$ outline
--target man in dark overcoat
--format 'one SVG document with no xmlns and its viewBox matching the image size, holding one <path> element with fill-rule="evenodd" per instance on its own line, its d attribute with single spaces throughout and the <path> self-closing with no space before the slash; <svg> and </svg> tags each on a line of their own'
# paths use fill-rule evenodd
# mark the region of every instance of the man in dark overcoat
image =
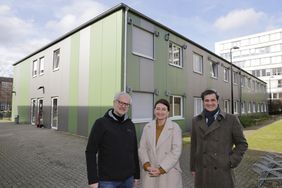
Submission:
<svg viewBox="0 0 282 188">
<path fill-rule="evenodd" d="M 242 159 L 244 154 L 248 147 L 248 144 L 243 133 L 243 128 L 237 116 L 226 113 L 220 110 L 218 101 L 219 97 L 216 91 L 212 90 L 206 90 L 200 95 L 203 101 L 204 109 L 202 113 L 192 119 L 192 124 L 191 143 L 190 166 L 192 174 L 195 178 L 195 188 L 235 188 L 235 179 L 233 169 L 238 166 Z"/>
</svg>

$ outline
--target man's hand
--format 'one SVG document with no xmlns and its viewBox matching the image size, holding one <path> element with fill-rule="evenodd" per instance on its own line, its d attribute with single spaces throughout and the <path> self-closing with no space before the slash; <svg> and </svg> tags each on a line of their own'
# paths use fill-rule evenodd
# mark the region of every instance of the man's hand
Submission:
<svg viewBox="0 0 282 188">
<path fill-rule="evenodd" d="M 91 184 L 90 183 L 89 188 L 98 188 L 99 183 L 98 185 L 98 183 L 93 183 L 95 184 Z"/>
<path fill-rule="evenodd" d="M 134 179 L 133 184 L 134 187 L 139 185 L 140 182 L 139 179 Z"/>
</svg>

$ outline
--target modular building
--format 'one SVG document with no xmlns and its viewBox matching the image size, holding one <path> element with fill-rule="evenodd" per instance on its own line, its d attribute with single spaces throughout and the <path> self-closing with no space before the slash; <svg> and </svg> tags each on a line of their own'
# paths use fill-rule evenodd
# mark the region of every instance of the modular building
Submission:
<svg viewBox="0 0 282 188">
<path fill-rule="evenodd" d="M 179 123 L 183 131 L 190 131 L 192 117 L 202 112 L 203 106 L 200 97 L 201 92 L 206 89 L 216 89 L 220 95 L 220 106 L 223 111 L 231 112 L 231 105 L 237 114 L 267 113 L 267 102 L 266 83 L 212 52 L 187 38 L 124 4 L 121 4 L 105 12 L 40 49 L 14 64 L 14 89 L 16 93 L 13 97 L 13 116 L 19 115 L 19 122 L 41 125 L 50 128 L 70 132 L 75 134 L 87 136 L 95 120 L 104 115 L 105 111 L 113 105 L 113 97 L 117 91 L 126 91 L 133 97 L 133 103 L 130 108 L 130 116 L 136 124 L 137 133 L 140 133 L 144 124 L 153 119 L 153 106 L 155 101 L 161 98 L 169 100 L 171 104 L 170 118 Z M 231 84 L 231 72 L 234 78 Z M 233 101 L 231 97 L 231 85 L 232 87 Z"/>
</svg>

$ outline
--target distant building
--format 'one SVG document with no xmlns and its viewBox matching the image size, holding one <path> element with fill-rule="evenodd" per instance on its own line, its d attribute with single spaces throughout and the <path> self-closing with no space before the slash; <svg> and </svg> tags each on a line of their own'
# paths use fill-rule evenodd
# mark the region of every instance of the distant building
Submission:
<svg viewBox="0 0 282 188">
<path fill-rule="evenodd" d="M 4 116 L 5 117 L 9 117 L 11 116 L 12 104 L 12 98 L 13 82 L 13 78 L 1 77 L 0 78 L 0 114 L 1 112 L 0 116 L 1 116 L 0 118 Z"/>
<path fill-rule="evenodd" d="M 14 64 L 14 88 L 17 94 L 13 96 L 13 116 L 19 115 L 19 121 L 34 124 L 42 124 L 46 127 L 82 135 L 88 135 L 94 121 L 99 117 L 103 116 L 106 110 L 112 106 L 114 93 L 122 90 L 127 92 L 133 97 L 133 103 L 130 109 L 130 114 L 136 125 L 139 136 L 144 124 L 153 119 L 153 106 L 155 101 L 161 98 L 169 100 L 171 104 L 170 118 L 179 123 L 184 132 L 190 130 L 192 118 L 203 110 L 202 101 L 200 97 L 202 91 L 208 88 L 216 89 L 220 94 L 220 106 L 223 111 L 231 112 L 231 104 L 230 63 L 224 59 L 196 43 L 133 9 L 124 4 L 120 4 L 77 28 Z M 234 75 L 234 113 L 239 114 L 267 113 L 267 102 L 266 83 L 236 66 L 233 66 Z M 241 77 L 245 79 L 240 86 Z"/>
<path fill-rule="evenodd" d="M 234 64 L 242 68 L 251 74 L 257 77 L 262 80 L 268 84 L 267 89 L 269 96 L 272 100 L 282 99 L 282 29 L 279 29 L 270 31 L 259 33 L 217 42 L 215 44 L 215 53 L 219 55 L 228 60 L 230 60 L 230 49 L 235 46 L 240 48 L 232 50 L 232 59 Z"/>
</svg>

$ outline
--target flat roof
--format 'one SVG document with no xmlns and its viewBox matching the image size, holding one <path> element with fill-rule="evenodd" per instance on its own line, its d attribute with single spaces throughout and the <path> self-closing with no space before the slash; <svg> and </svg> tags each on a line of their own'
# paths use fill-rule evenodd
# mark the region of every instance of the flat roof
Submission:
<svg viewBox="0 0 282 188">
<path fill-rule="evenodd" d="M 219 59 L 231 65 L 231 63 L 225 59 L 206 48 L 193 41 L 162 24 L 152 19 L 138 11 L 134 9 L 123 3 L 120 3 L 90 20 L 83 24 L 77 27 L 69 32 L 58 38 L 46 45 L 32 53 L 28 55 L 22 59 L 13 64 L 14 67 L 16 65 L 36 54 L 39 52 L 44 50 L 68 37 L 78 31 L 92 24 L 117 11 L 121 9 L 127 10 L 149 21 L 162 28 L 175 35 L 176 35 L 190 43 L 206 51 L 214 56 Z M 266 84 L 264 81 L 254 76 L 243 69 L 233 64 L 232 65 L 232 66 L 249 75 Z"/>
</svg>

